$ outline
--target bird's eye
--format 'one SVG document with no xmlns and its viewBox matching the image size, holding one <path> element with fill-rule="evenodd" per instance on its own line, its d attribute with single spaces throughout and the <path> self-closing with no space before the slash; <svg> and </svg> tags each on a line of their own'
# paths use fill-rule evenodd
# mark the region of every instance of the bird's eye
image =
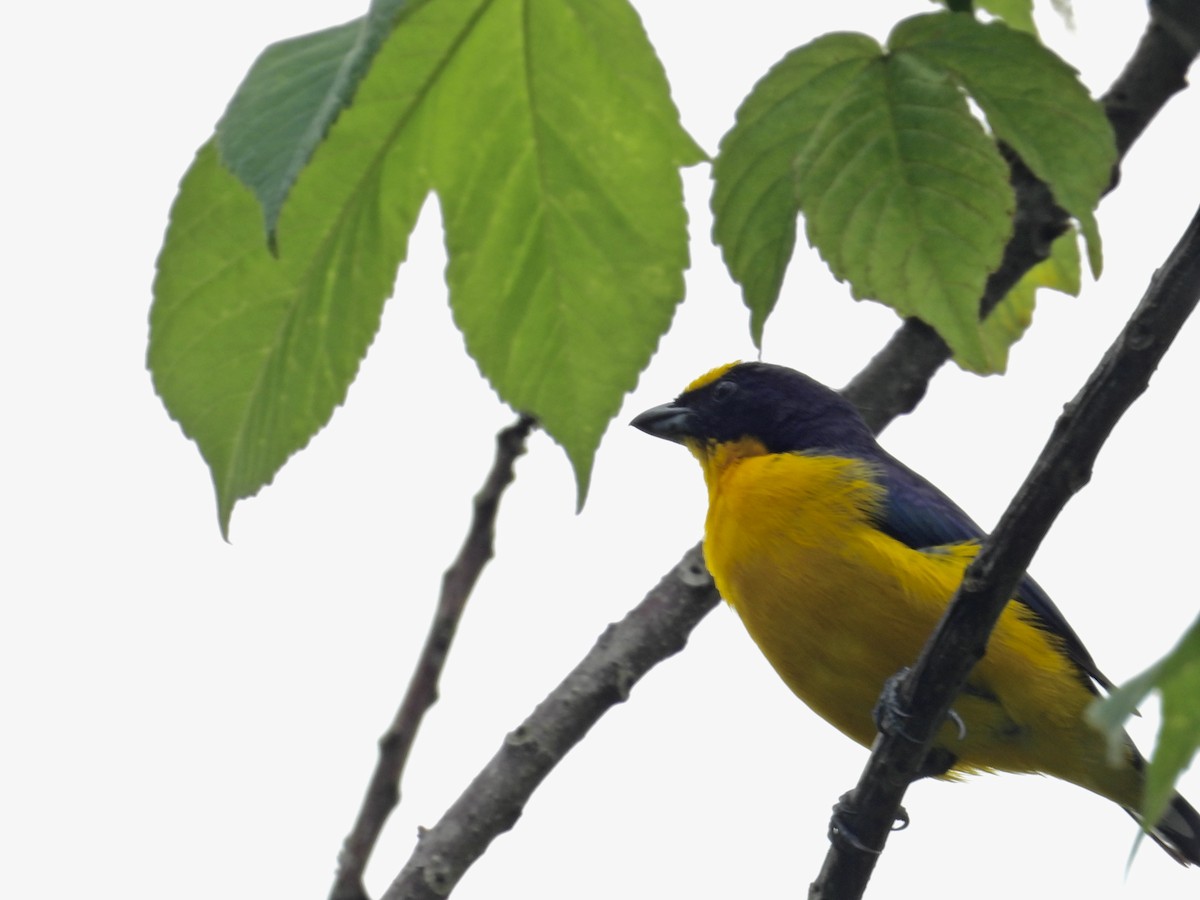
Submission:
<svg viewBox="0 0 1200 900">
<path fill-rule="evenodd" d="M 715 403 L 724 403 L 738 391 L 738 385 L 731 381 L 721 381 L 714 386 L 712 398 Z"/>
</svg>

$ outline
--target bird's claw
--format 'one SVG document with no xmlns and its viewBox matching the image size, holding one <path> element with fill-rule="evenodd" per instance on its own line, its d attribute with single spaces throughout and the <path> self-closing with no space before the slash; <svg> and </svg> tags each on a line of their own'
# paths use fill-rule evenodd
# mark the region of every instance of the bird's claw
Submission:
<svg viewBox="0 0 1200 900">
<path fill-rule="evenodd" d="M 910 671 L 907 666 L 887 679 L 880 696 L 872 712 L 875 725 L 880 733 L 899 736 L 913 743 L 920 743 L 907 731 L 906 722 L 912 716 L 901 708 L 900 689 L 904 679 Z"/>
<path fill-rule="evenodd" d="M 843 795 L 834 806 L 829 828 L 829 840 L 834 843 L 841 842 L 858 851 L 873 855 L 880 855 L 883 849 L 867 846 L 847 824 L 847 820 L 860 815 L 850 801 L 851 792 Z M 910 823 L 910 817 L 902 805 L 897 811 L 895 819 L 891 827 L 892 832 L 906 829 Z"/>
<path fill-rule="evenodd" d="M 955 724 L 957 729 L 957 739 L 961 741 L 965 740 L 967 733 L 967 729 L 963 720 L 952 707 L 947 714 L 947 718 Z"/>
<path fill-rule="evenodd" d="M 910 668 L 905 667 L 889 678 L 885 683 L 879 699 L 874 707 L 872 715 L 877 728 L 881 733 L 899 736 L 913 743 L 920 743 L 920 739 L 916 738 L 907 730 L 906 723 L 912 716 L 901 707 L 900 690 L 904 680 L 910 672 Z M 956 727 L 958 741 L 965 740 L 968 732 L 964 720 L 952 707 L 947 713 L 947 717 Z"/>
</svg>

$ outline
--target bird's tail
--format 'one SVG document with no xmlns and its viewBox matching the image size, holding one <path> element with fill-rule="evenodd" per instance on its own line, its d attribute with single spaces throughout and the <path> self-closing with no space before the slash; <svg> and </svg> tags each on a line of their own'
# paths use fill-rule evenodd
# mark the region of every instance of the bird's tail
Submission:
<svg viewBox="0 0 1200 900">
<path fill-rule="evenodd" d="M 1195 864 L 1200 866 L 1200 814 L 1177 792 L 1172 798 L 1165 813 L 1156 825 L 1146 830 L 1147 834 L 1178 862 L 1185 866 Z M 1125 807 L 1126 811 L 1141 825 L 1143 821 L 1142 816 L 1132 808 Z"/>
</svg>

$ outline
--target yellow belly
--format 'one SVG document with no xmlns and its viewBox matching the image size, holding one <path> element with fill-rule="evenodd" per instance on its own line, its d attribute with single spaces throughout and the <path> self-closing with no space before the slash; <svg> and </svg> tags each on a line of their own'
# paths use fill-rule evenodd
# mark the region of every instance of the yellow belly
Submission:
<svg viewBox="0 0 1200 900">
<path fill-rule="evenodd" d="M 706 469 L 711 498 L 705 537 L 705 558 L 723 596 L 736 609 L 753 639 L 788 686 L 821 716 L 859 743 L 869 746 L 876 733 L 872 712 L 886 679 L 913 663 L 948 603 L 977 547 L 963 544 L 918 552 L 876 530 L 867 516 L 880 497 L 869 470 L 861 462 L 790 454 L 751 456 Z M 1116 771 L 1105 765 L 1103 739 L 1080 719 L 1092 696 L 1053 637 L 1034 625 L 1031 612 L 1015 601 L 1006 609 L 981 660 L 953 707 L 966 725 L 965 739 L 948 723 L 936 742 L 957 757 L 959 770 L 1041 771 L 1067 779 L 1123 803 L 1136 802 L 1141 778 L 1128 766 Z"/>
</svg>

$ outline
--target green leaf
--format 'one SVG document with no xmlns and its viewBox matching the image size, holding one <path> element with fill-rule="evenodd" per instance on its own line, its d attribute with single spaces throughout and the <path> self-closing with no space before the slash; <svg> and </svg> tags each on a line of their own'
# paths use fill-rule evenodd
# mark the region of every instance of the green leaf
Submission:
<svg viewBox="0 0 1200 900">
<path fill-rule="evenodd" d="M 1052 244 L 1050 256 L 1027 272 L 1018 283 L 995 307 L 982 324 L 982 335 L 987 363 L 986 369 L 975 369 L 980 374 L 1002 373 L 1006 370 L 1009 348 L 1021 338 L 1031 323 L 1038 289 L 1044 288 L 1075 296 L 1080 292 L 1080 260 L 1076 230 L 1072 227 Z"/>
<path fill-rule="evenodd" d="M 962 94 L 947 75 L 910 54 L 897 53 L 878 59 L 864 69 L 824 117 L 796 158 L 796 183 L 808 235 L 837 277 L 849 281 L 855 297 L 881 300 L 905 316 L 917 316 L 937 330 L 956 355 L 973 367 L 985 365 L 977 308 L 988 273 L 998 265 L 1010 231 L 1014 203 L 1006 167 L 992 141 L 971 114 Z"/>
<path fill-rule="evenodd" d="M 734 279 L 742 286 L 744 301 L 751 312 L 751 332 L 756 345 L 761 345 L 763 327 L 776 302 L 794 249 L 799 202 L 794 186 L 793 161 L 828 110 L 838 105 L 855 80 L 882 52 L 877 42 L 863 34 L 828 34 L 788 54 L 759 81 L 739 108 L 734 126 L 723 139 L 713 167 L 714 188 L 711 201 L 714 218 L 713 236 Z"/>
<path fill-rule="evenodd" d="M 977 5 L 1005 23 L 1011 28 L 1031 34 L 1036 36 L 1037 30 L 1032 16 L 1033 4 L 1032 0 L 977 0 Z"/>
<path fill-rule="evenodd" d="M 159 262 L 148 359 L 156 388 L 212 469 L 223 532 L 237 500 L 254 494 L 320 429 L 343 399 L 375 332 L 420 207 L 431 188 L 438 191 L 446 224 L 452 306 L 470 350 L 505 401 L 540 418 L 574 462 L 582 498 L 599 437 L 668 326 L 682 291 L 688 244 L 678 168 L 703 156 L 679 125 L 663 74 L 634 12 L 621 0 L 570 3 L 509 0 L 436 0 L 411 7 L 378 50 L 349 107 L 342 111 L 293 187 L 279 215 L 275 258 L 261 239 L 261 218 L 250 193 L 219 161 L 212 146 L 203 148 L 182 183 Z"/>
<path fill-rule="evenodd" d="M 1012 194 L 995 140 L 1007 142 L 1050 187 L 1057 201 L 1080 222 L 1094 273 L 1101 266 L 1100 241 L 1092 211 L 1108 182 L 1116 151 L 1108 121 L 1078 81 L 1073 70 L 1028 35 L 996 22 L 985 25 L 964 14 L 940 13 L 909 18 L 894 29 L 886 55 L 865 35 L 832 34 L 792 52 L 768 73 L 744 103 L 714 165 L 714 236 L 751 312 L 751 334 L 757 343 L 775 303 L 794 247 L 796 211 L 805 215 L 807 236 L 838 278 L 848 281 L 855 297 L 880 300 L 904 316 L 916 316 L 936 328 L 963 366 L 980 372 L 1004 368 L 1007 346 L 1024 330 L 1033 306 L 1032 292 L 1019 295 L 981 332 L 977 304 L 1011 230 Z M 996 0 L 996 10 L 1025 24 L 1028 2 Z M 977 102 L 994 134 L 988 135 L 966 105 L 965 94 Z"/>
<path fill-rule="evenodd" d="M 274 246 L 279 215 L 293 184 L 336 119 L 349 104 L 375 56 L 401 16 L 418 7 L 423 0 L 373 0 L 368 15 L 339 26 L 273 44 L 260 55 L 237 90 L 217 128 L 217 145 L 221 159 L 254 193 L 262 207 L 268 242 Z"/>
<path fill-rule="evenodd" d="M 975 6 L 989 13 L 994 17 L 1005 22 L 1009 27 L 1032 34 L 1037 35 L 1037 30 L 1033 18 L 1033 0 L 975 0 Z M 952 4 L 947 0 L 936 0 L 948 9 L 952 9 Z"/>
<path fill-rule="evenodd" d="M 148 359 L 156 388 L 173 417 L 197 443 L 214 477 L 220 526 L 226 536 L 233 505 L 268 484 L 289 455 L 302 448 L 342 402 L 374 334 L 420 202 L 411 203 L 404 217 L 398 198 L 393 218 L 407 220 L 394 230 L 382 228 L 363 192 L 336 206 L 346 217 L 330 223 L 324 203 L 301 182 L 281 221 L 282 253 L 273 258 L 262 239 L 260 210 L 248 190 L 222 165 L 211 143 L 202 148 L 180 187 L 158 266 Z M 355 238 L 373 234 L 372 247 Z M 309 209 L 312 220 L 291 213 Z"/>
<path fill-rule="evenodd" d="M 633 9 L 622 0 L 560 0 L 529 3 L 507 0 L 490 4 L 439 83 L 438 102 L 455 114 L 441 116 L 430 144 L 429 166 L 441 201 L 450 259 L 447 273 L 454 316 L 481 371 L 510 405 L 536 414 L 545 430 L 565 448 L 575 468 L 582 503 L 598 441 L 667 329 L 684 290 L 682 273 L 688 264 L 686 217 L 678 168 L 706 158 L 680 127 L 664 73 Z"/>
<path fill-rule="evenodd" d="M 1096 701 L 1088 711 L 1088 720 L 1108 735 L 1111 756 L 1119 759 L 1125 748 L 1124 723 L 1151 690 L 1158 689 L 1162 699 L 1162 717 L 1158 740 L 1146 772 L 1146 788 L 1142 811 L 1145 822 L 1154 823 L 1160 819 L 1171 799 L 1178 776 L 1188 767 L 1200 745 L 1200 619 L 1198 619 L 1169 654 L 1147 670 L 1118 689 L 1108 698 Z"/>
<path fill-rule="evenodd" d="M 1095 699 L 1085 712 L 1085 717 L 1092 726 L 1103 732 L 1107 739 L 1109 763 L 1115 767 L 1125 763 L 1129 739 L 1124 729 L 1127 720 L 1137 713 L 1138 708 L 1153 688 L 1166 660 L 1161 660 L 1153 666 L 1114 690 L 1109 696 Z"/>
<path fill-rule="evenodd" d="M 1012 29 L 999 22 L 982 24 L 965 15 L 932 14 L 914 17 L 899 23 L 888 40 L 893 51 L 906 52 L 953 75 L 979 105 L 996 137 L 1010 145 L 1036 176 L 1047 183 L 1058 203 L 1078 220 L 1087 244 L 1092 273 L 1098 277 L 1102 264 L 1101 243 L 1093 212 L 1110 180 L 1116 157 L 1115 140 L 1106 115 L 1078 79 L 1076 71 L 1032 36 Z"/>
<path fill-rule="evenodd" d="M 271 45 L 258 58 L 237 91 L 216 129 L 217 145 L 222 161 L 254 192 L 263 210 L 268 239 L 273 241 L 278 218 L 288 192 L 336 117 L 348 104 L 357 82 L 350 83 L 346 63 L 361 37 L 365 18 L 333 28 Z"/>
</svg>

